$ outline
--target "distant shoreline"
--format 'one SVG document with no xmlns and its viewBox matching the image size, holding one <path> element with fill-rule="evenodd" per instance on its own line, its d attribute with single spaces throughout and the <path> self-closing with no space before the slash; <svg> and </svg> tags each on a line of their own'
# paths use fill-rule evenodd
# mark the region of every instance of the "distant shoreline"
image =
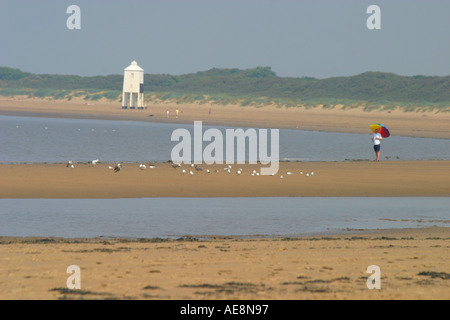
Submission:
<svg viewBox="0 0 450 320">
<path fill-rule="evenodd" d="M 218 126 L 227 126 L 249 128 L 273 128 L 313 131 L 356 133 L 371 134 L 368 126 L 372 123 L 382 123 L 390 129 L 392 135 L 418 137 L 450 139 L 450 113 L 442 112 L 406 112 L 397 110 L 393 111 L 374 111 L 368 112 L 358 108 L 346 110 L 338 106 L 334 109 L 310 108 L 297 107 L 281 108 L 270 106 L 260 107 L 232 105 L 200 104 L 193 103 L 181 104 L 166 102 L 149 105 L 146 110 L 138 110 L 122 109 L 119 102 L 102 101 L 91 104 L 81 101 L 74 101 L 48 100 L 25 98 L 25 99 L 0 97 L 0 115 L 39 117 L 110 120 L 128 120 L 178 124 L 191 124 L 195 121 L 203 121 L 203 125 Z M 179 108 L 179 117 L 175 117 L 175 110 Z M 170 114 L 169 118 L 165 115 L 168 109 Z"/>
</svg>

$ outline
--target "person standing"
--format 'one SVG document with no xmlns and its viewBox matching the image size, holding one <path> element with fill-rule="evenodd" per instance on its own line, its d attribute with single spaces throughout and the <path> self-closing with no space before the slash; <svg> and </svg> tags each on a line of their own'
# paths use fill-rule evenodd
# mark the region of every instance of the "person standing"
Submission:
<svg viewBox="0 0 450 320">
<path fill-rule="evenodd" d="M 379 132 L 378 129 L 375 129 L 375 131 L 373 135 L 372 136 L 373 146 L 376 156 L 376 160 L 373 160 L 378 162 L 380 157 L 380 153 L 382 136 Z"/>
</svg>

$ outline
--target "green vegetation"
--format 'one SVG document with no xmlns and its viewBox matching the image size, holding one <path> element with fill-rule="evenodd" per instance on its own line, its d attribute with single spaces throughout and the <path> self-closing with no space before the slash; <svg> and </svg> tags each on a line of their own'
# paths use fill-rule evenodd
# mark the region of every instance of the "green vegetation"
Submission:
<svg viewBox="0 0 450 320">
<path fill-rule="evenodd" d="M 255 106 L 274 105 L 280 107 L 311 107 L 320 106 L 325 109 L 333 109 L 337 104 L 349 109 L 362 106 L 367 112 L 375 109 L 392 110 L 399 107 L 406 111 L 450 111 L 450 77 L 422 76 L 404 77 L 392 73 L 366 72 L 355 76 L 320 79 L 308 77 L 297 78 L 279 77 L 268 67 L 259 67 L 247 70 L 215 68 L 205 71 L 177 76 L 162 74 L 145 74 L 146 101 L 171 100 L 180 103 L 192 103 L 239 104 L 243 106 Z M 103 98 L 120 101 L 123 82 L 123 75 L 115 75 L 86 77 L 66 75 L 33 74 L 6 67 L 0 67 L 0 94 L 5 96 L 24 95 L 31 97 L 49 97 L 55 99 L 71 99 L 75 97 L 81 97 L 86 100 L 98 100 Z"/>
</svg>

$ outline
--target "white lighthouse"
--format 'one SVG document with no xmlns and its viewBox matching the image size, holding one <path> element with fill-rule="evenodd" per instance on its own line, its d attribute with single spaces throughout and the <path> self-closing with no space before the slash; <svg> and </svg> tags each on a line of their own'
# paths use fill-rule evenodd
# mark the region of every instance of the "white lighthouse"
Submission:
<svg viewBox="0 0 450 320">
<path fill-rule="evenodd" d="M 127 109 L 129 104 L 130 109 L 135 109 L 136 105 L 139 109 L 143 108 L 144 92 L 143 86 L 144 80 L 144 70 L 140 67 L 138 65 L 136 61 L 132 61 L 128 67 L 124 69 L 123 93 L 122 104 L 122 109 Z"/>
</svg>

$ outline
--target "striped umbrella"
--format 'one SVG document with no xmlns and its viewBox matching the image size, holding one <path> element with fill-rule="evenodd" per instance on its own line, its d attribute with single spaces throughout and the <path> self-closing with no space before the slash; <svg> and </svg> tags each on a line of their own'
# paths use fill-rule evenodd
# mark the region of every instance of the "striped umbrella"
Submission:
<svg viewBox="0 0 450 320">
<path fill-rule="evenodd" d="M 376 123 L 377 124 L 371 124 L 370 127 L 371 131 L 374 132 L 376 131 L 374 130 L 378 130 L 378 134 L 379 132 L 383 138 L 386 138 L 390 136 L 390 132 L 389 131 L 384 125 Z"/>
</svg>

